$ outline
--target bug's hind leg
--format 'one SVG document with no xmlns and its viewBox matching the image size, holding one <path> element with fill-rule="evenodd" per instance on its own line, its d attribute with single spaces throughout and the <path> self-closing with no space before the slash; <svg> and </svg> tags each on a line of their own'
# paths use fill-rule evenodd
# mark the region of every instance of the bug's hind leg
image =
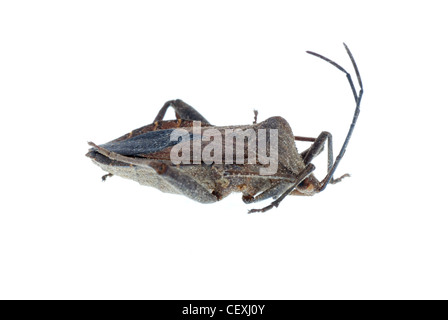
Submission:
<svg viewBox="0 0 448 320">
<path fill-rule="evenodd" d="M 197 111 L 191 106 L 179 99 L 171 100 L 166 102 L 160 110 L 153 122 L 162 121 L 165 115 L 168 108 L 171 107 L 173 108 L 176 114 L 176 119 L 189 120 L 194 120 L 201 121 L 203 125 L 210 125 L 210 123 Z"/>
<path fill-rule="evenodd" d="M 333 142 L 331 133 L 324 131 L 317 137 L 309 149 L 306 150 L 301 154 L 303 158 L 305 164 L 309 164 L 315 157 L 321 153 L 324 147 L 326 141 L 328 141 L 327 170 L 327 172 L 330 172 L 333 166 Z M 340 177 L 335 179 L 331 178 L 329 183 L 334 184 L 340 182 L 343 178 L 351 176 L 349 174 L 345 174 Z"/>
</svg>

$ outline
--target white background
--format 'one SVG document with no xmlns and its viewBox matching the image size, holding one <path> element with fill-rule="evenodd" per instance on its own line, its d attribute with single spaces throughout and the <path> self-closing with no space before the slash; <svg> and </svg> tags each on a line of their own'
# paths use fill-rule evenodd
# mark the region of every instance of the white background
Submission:
<svg viewBox="0 0 448 320">
<path fill-rule="evenodd" d="M 0 298 L 151 299 L 161 298 L 210 299 L 371 299 L 448 298 L 448 212 L 446 203 L 447 115 L 447 19 L 443 1 L 224 1 L 3 1 L 0 6 L 1 205 L 0 220 Z M 309 49 L 325 55 L 353 70 L 341 42 L 349 44 L 358 64 L 366 87 L 361 114 L 351 142 L 336 175 L 350 172 L 352 177 L 326 189 L 324 193 L 308 198 L 288 197 L 279 208 L 263 214 L 246 215 L 248 209 L 269 204 L 246 206 L 237 193 L 214 205 L 202 205 L 181 196 L 166 194 L 118 177 L 101 182 L 102 171 L 83 155 L 88 151 L 87 140 L 102 144 L 151 121 L 166 100 L 180 98 L 194 106 L 214 125 L 251 124 L 255 107 L 261 120 L 278 115 L 287 119 L 296 135 L 316 136 L 323 130 L 332 131 L 338 151 L 348 129 L 355 105 L 345 76 L 331 65 L 304 53 Z M 324 176 L 325 158 L 316 161 L 320 178 Z"/>
</svg>

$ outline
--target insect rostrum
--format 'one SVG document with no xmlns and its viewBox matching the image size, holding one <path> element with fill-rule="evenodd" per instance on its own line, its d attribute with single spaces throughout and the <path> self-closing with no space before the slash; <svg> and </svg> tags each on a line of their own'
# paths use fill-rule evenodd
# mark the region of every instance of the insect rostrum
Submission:
<svg viewBox="0 0 448 320">
<path fill-rule="evenodd" d="M 344 45 L 353 65 L 360 89 L 357 91 L 349 73 L 337 63 L 319 54 L 308 51 L 306 52 L 324 60 L 346 74 L 356 105 L 351 125 L 343 145 L 335 161 L 333 161 L 332 135 L 325 131 L 315 138 L 295 136 L 287 121 L 281 117 L 272 117 L 257 124 L 257 112 L 253 124 L 240 126 L 214 126 L 192 107 L 181 100 L 172 100 L 165 103 L 151 124 L 137 129 L 105 144 L 99 145 L 89 142 L 92 147 L 87 154 L 95 163 L 108 173 L 103 179 L 115 175 L 134 180 L 143 185 L 151 186 L 165 192 L 184 195 L 191 199 L 203 203 L 212 203 L 220 200 L 233 192 L 241 192 L 243 201 L 248 204 L 272 198 L 276 199 L 269 205 L 260 209 L 253 209 L 248 212 L 264 212 L 279 205 L 287 195 L 300 195 L 311 196 L 324 190 L 329 183 L 337 183 L 348 174 L 334 180 L 333 175 L 344 154 L 358 118 L 363 91 L 362 81 L 356 64 L 348 47 Z M 320 182 L 313 174 L 315 167 L 311 161 L 323 151 L 325 143 L 327 143 L 328 168 L 326 177 Z M 295 141 L 307 141 L 312 143 L 309 148 L 301 152 L 296 149 Z M 174 108 L 177 120 L 163 120 L 168 107 Z"/>
</svg>

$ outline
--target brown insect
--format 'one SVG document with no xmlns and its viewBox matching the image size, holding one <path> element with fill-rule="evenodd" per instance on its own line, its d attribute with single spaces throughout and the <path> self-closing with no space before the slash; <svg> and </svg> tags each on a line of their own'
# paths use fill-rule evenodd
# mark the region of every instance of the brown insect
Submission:
<svg viewBox="0 0 448 320">
<path fill-rule="evenodd" d="M 241 192 L 243 201 L 248 204 L 271 198 L 276 199 L 269 205 L 260 209 L 253 209 L 248 212 L 264 212 L 279 205 L 287 195 L 300 195 L 311 196 L 324 190 L 329 183 L 333 184 L 341 181 L 348 173 L 334 180 L 334 174 L 344 154 L 358 118 L 363 91 L 362 81 L 355 61 L 348 47 L 344 44 L 355 70 L 360 89 L 357 91 L 349 73 L 337 63 L 317 53 L 306 51 L 324 60 L 336 67 L 346 75 L 354 97 L 356 105 L 351 125 L 343 145 L 335 161 L 333 161 L 333 149 L 331 133 L 323 131 L 317 138 L 295 136 L 286 120 L 280 117 L 272 117 L 258 124 L 256 111 L 254 124 L 243 126 L 213 126 L 199 113 L 192 107 L 181 100 L 172 100 L 165 103 L 157 115 L 152 124 L 142 127 L 100 146 L 89 142 L 92 147 L 87 154 L 95 163 L 108 173 L 103 179 L 115 175 L 134 180 L 143 185 L 151 186 L 165 192 L 184 195 L 200 203 L 211 203 L 219 201 L 233 192 Z M 324 150 L 325 141 L 328 145 L 327 176 L 320 182 L 313 174 L 315 166 L 310 162 Z M 296 149 L 295 141 L 313 142 L 309 148 L 301 152 Z M 174 108 L 177 120 L 163 120 L 168 107 Z"/>
</svg>

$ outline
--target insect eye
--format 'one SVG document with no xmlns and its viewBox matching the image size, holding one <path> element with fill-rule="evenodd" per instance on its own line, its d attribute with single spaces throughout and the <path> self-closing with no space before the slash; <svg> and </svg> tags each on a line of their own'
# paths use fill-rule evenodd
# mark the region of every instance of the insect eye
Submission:
<svg viewBox="0 0 448 320">
<path fill-rule="evenodd" d="M 308 183 L 307 179 L 306 179 L 302 181 L 297 187 L 300 189 L 306 188 L 306 187 Z"/>
</svg>

